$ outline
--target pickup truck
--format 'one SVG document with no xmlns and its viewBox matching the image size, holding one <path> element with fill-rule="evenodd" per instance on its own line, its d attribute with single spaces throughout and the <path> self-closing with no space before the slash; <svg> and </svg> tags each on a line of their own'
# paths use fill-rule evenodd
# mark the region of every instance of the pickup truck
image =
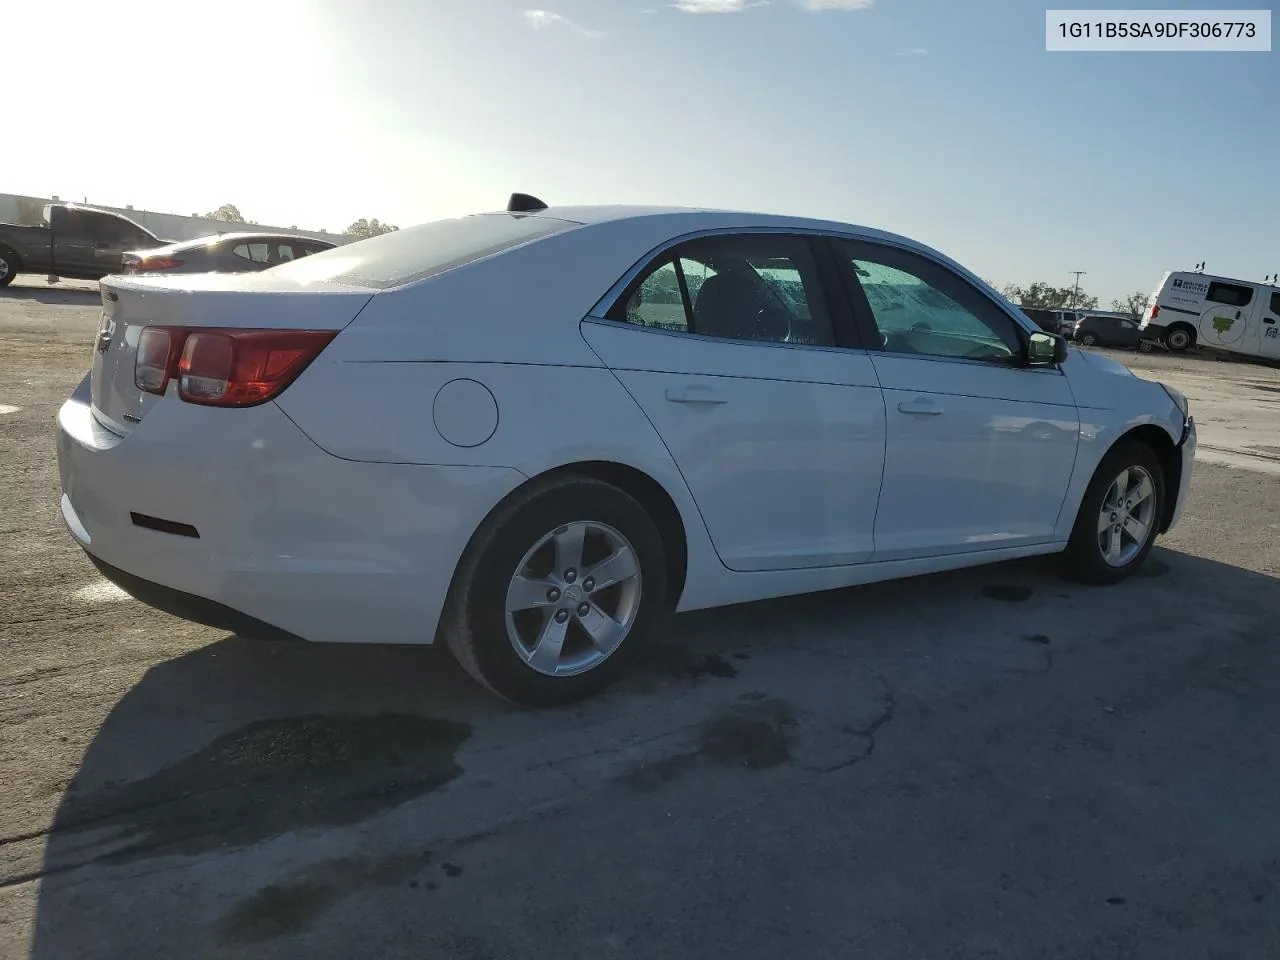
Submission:
<svg viewBox="0 0 1280 960">
<path fill-rule="evenodd" d="M 157 247 L 166 242 L 126 217 L 111 212 L 73 204 L 51 203 L 44 206 L 44 224 L 32 226 L 0 223 L 0 287 L 7 286 L 20 273 L 42 274 L 50 277 L 96 280 L 122 271 L 122 253 L 141 247 Z"/>
</svg>

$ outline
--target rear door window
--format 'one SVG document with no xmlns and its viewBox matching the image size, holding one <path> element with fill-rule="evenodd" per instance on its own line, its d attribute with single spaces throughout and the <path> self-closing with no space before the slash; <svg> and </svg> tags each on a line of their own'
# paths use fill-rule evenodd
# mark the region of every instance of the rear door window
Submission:
<svg viewBox="0 0 1280 960">
<path fill-rule="evenodd" d="M 1210 283 L 1206 296 L 1207 300 L 1232 306 L 1242 307 L 1247 305 L 1251 302 L 1253 295 L 1253 287 L 1216 281 Z"/>
<path fill-rule="evenodd" d="M 240 243 L 232 248 L 232 253 L 237 257 L 257 263 L 268 263 L 269 245 L 264 242 Z"/>
<path fill-rule="evenodd" d="M 1280 293 L 1272 293 L 1270 300 L 1270 312 L 1276 315 L 1280 315 Z"/>
<path fill-rule="evenodd" d="M 113 244 L 120 244 L 125 237 L 125 229 L 127 225 L 122 221 L 114 217 L 90 214 L 87 222 L 89 235 L 95 241 Z"/>
<path fill-rule="evenodd" d="M 610 312 L 609 319 L 721 338 L 812 346 L 833 346 L 834 334 L 820 274 L 808 239 L 780 234 L 754 235 L 746 234 L 707 237 L 689 241 L 654 262 Z"/>
</svg>

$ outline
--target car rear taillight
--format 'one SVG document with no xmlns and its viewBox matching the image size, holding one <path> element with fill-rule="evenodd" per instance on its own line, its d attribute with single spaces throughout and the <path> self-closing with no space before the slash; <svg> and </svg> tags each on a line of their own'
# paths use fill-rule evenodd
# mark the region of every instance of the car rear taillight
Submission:
<svg viewBox="0 0 1280 960">
<path fill-rule="evenodd" d="M 178 380 L 178 395 L 187 402 L 212 406 L 243 407 L 263 403 L 279 395 L 333 339 L 338 331 L 186 328 L 151 326 L 142 331 L 135 363 L 135 385 L 145 392 L 164 395 L 170 380 Z"/>
<path fill-rule="evenodd" d="M 1150 319 L 1153 320 L 1157 318 L 1159 314 L 1160 309 L 1159 305 L 1152 305 Z"/>
</svg>

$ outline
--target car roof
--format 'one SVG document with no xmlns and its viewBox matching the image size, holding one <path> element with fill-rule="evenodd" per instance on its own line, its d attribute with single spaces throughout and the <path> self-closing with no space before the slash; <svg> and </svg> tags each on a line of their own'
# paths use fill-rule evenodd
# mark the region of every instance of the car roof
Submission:
<svg viewBox="0 0 1280 960">
<path fill-rule="evenodd" d="M 914 250 L 931 254 L 958 266 L 945 254 L 910 238 L 874 228 L 846 222 L 798 216 L 705 207 L 618 205 L 553 206 L 519 215 L 555 219 L 586 226 L 623 221 L 648 221 L 648 226 L 659 226 L 654 221 L 669 221 L 663 225 L 673 238 L 683 233 L 715 229 L 738 230 L 763 229 L 807 231 L 852 236 L 890 242 Z"/>
<path fill-rule="evenodd" d="M 765 227 L 823 230 L 845 233 L 855 232 L 881 236 L 895 236 L 875 229 L 844 222 L 788 215 L 774 214 L 753 211 L 704 207 L 625 205 L 618 204 L 551 207 L 524 215 L 558 219 L 585 225 L 624 220 L 635 220 L 645 218 L 667 218 L 700 221 L 694 229 L 713 228 L 721 224 L 727 227 L 740 227 L 746 222 Z M 916 245 L 914 241 L 901 237 L 903 241 Z"/>
</svg>

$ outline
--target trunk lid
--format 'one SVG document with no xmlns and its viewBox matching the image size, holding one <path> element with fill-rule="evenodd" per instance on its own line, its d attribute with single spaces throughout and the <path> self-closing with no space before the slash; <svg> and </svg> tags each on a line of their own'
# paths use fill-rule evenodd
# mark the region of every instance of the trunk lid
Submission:
<svg viewBox="0 0 1280 960">
<path fill-rule="evenodd" d="M 94 415 L 107 429 L 126 436 L 153 405 L 169 399 L 142 391 L 135 385 L 135 365 L 140 335 L 146 326 L 340 330 L 352 321 L 375 294 L 371 289 L 330 282 L 301 283 L 276 277 L 269 271 L 253 274 L 222 274 L 163 276 L 113 276 L 101 280 L 102 315 L 95 341 L 91 372 L 91 399 Z"/>
</svg>

